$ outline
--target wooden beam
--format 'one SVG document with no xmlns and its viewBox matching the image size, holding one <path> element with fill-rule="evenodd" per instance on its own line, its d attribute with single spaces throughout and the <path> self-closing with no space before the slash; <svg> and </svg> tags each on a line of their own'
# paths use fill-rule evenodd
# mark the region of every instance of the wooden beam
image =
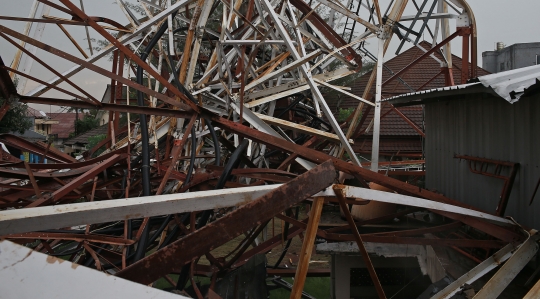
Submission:
<svg viewBox="0 0 540 299">
<path fill-rule="evenodd" d="M 313 250 L 319 222 L 321 217 L 322 209 L 324 202 L 324 197 L 315 197 L 310 213 L 310 217 L 307 226 L 304 239 L 294 280 L 293 288 L 290 297 L 292 299 L 300 299 L 302 295 L 311 256 Z"/>
</svg>

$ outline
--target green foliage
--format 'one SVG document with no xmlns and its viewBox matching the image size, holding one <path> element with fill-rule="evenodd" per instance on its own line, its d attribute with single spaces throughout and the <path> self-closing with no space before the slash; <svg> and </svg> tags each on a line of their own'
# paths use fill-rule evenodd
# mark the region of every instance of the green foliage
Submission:
<svg viewBox="0 0 540 299">
<path fill-rule="evenodd" d="M 90 149 L 97 145 L 100 142 L 105 139 L 106 139 L 107 135 L 105 134 L 99 134 L 101 135 L 97 135 L 89 137 L 88 140 L 87 148 Z M 101 148 L 97 150 L 96 150 L 93 155 L 95 157 L 99 156 L 99 155 L 105 150 Z"/>
<path fill-rule="evenodd" d="M 23 135 L 26 130 L 30 129 L 32 125 L 32 121 L 27 117 L 27 110 L 28 106 L 23 103 L 15 102 L 17 103 L 11 103 L 9 109 L 4 116 L 0 121 L 0 133 L 18 132 Z M 0 98 L 0 108 L 5 103 L 6 99 Z M 18 79 L 16 77 L 13 85 L 17 86 Z"/>
<path fill-rule="evenodd" d="M 75 121 L 75 132 L 74 132 L 70 134 L 70 138 L 84 133 L 98 127 L 99 125 L 99 120 L 95 118 L 96 117 L 89 114 L 85 114 L 83 118 Z"/>
<path fill-rule="evenodd" d="M 353 113 L 355 109 L 353 108 L 339 108 L 339 110 L 338 114 L 337 119 L 339 122 L 343 122 Z"/>
<path fill-rule="evenodd" d="M 0 133 L 18 132 L 23 135 L 26 130 L 30 129 L 32 125 L 32 121 L 26 116 L 27 105 L 23 103 L 12 103 L 9 110 L 6 113 L 0 122 Z M 0 108 L 4 103 L 5 99 L 0 99 Z"/>
</svg>

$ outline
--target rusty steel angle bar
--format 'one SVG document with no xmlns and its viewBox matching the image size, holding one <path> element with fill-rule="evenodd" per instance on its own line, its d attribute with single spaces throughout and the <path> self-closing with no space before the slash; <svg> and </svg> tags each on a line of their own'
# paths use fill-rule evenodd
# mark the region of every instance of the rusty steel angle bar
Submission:
<svg viewBox="0 0 540 299">
<path fill-rule="evenodd" d="M 153 282 L 194 258 L 232 239 L 251 228 L 271 218 L 276 214 L 331 185 L 336 178 L 336 171 L 331 161 L 326 161 L 311 170 L 250 203 L 249 203 L 224 217 L 177 241 L 117 273 L 118 277 L 145 284 Z"/>
<path fill-rule="evenodd" d="M 17 94 L 17 90 L 9 74 L 4 68 L 0 69 L 0 96 L 5 99 L 10 99 L 11 96 Z M 5 66 L 5 65 L 1 57 L 0 58 L 0 66 Z"/>
<path fill-rule="evenodd" d="M 0 25 L 0 32 L 4 32 L 6 34 L 26 42 L 27 43 L 77 64 L 81 65 L 95 72 L 108 77 L 138 90 L 142 92 L 157 98 L 171 105 L 184 109 L 189 109 L 189 107 L 184 104 L 173 99 L 163 94 L 150 89 L 133 81 L 129 80 L 86 61 L 69 54 L 58 49 L 23 35 L 6 27 Z"/>
<path fill-rule="evenodd" d="M 40 146 L 25 139 L 9 134 L 0 134 L 0 140 L 8 145 L 24 151 L 27 151 L 41 155 L 47 158 L 55 161 L 61 163 L 69 163 L 76 162 L 76 159 L 68 155 L 58 151 L 54 150 L 50 150 L 45 154 L 46 149 L 41 147 Z"/>
<path fill-rule="evenodd" d="M 358 230 L 347 206 L 345 202 L 345 193 L 342 189 L 346 186 L 340 185 L 334 185 L 333 190 L 337 198 L 338 198 L 340 207 L 344 214 L 351 229 L 356 242 L 364 262 L 377 292 L 378 296 L 382 299 L 386 298 L 386 296 L 371 260 L 367 251 L 363 243 L 362 238 Z"/>
<path fill-rule="evenodd" d="M 265 133 L 215 115 L 212 113 L 203 110 L 203 114 L 208 116 L 216 126 L 226 130 L 266 145 L 273 148 L 279 149 L 288 153 L 295 153 L 309 161 L 316 163 L 321 163 L 330 159 L 332 160 L 336 169 L 350 174 L 357 175 L 364 179 L 384 186 L 401 193 L 461 207 L 478 211 L 478 209 L 474 207 L 446 197 L 442 195 L 386 176 L 354 165 L 316 150 L 298 145 Z"/>
<path fill-rule="evenodd" d="M 28 55 L 31 58 L 36 61 L 70 85 L 82 93 L 95 103 L 100 104 L 100 102 L 91 95 L 85 91 L 76 84 L 61 74 L 53 67 L 49 65 L 32 53 L 23 47 L 12 40 L 4 34 L 0 35 L 16 47 L 21 51 Z M 50 83 L 45 84 L 41 83 L 45 86 L 49 87 L 56 84 L 48 84 Z M 79 98 L 79 96 L 76 97 Z"/>
<path fill-rule="evenodd" d="M 28 205 L 27 208 L 34 207 L 50 202 L 50 201 L 57 202 L 64 196 L 79 186 L 105 169 L 113 165 L 117 162 L 125 158 L 125 154 L 123 155 L 113 155 L 108 159 L 90 169 L 83 174 L 61 188 L 54 192 L 50 195 L 43 196 L 35 201 Z"/>
<path fill-rule="evenodd" d="M 190 118 L 194 113 L 185 111 L 169 109 L 148 107 L 144 107 L 132 105 L 102 103 L 101 106 L 96 106 L 87 102 L 70 100 L 51 98 L 24 96 L 20 96 L 20 102 L 41 104 L 72 107 L 92 109 L 130 113 L 172 117 L 179 118 Z"/>
<path fill-rule="evenodd" d="M 127 44 L 148 31 L 153 26 L 174 11 L 179 9 L 188 4 L 189 0 L 180 0 L 142 24 L 135 30 L 119 39 L 119 42 L 123 44 Z M 110 45 L 84 61 L 91 63 L 93 63 L 104 57 L 116 49 L 113 45 Z M 61 74 L 68 78 L 72 76 L 85 68 L 83 65 L 79 64 Z M 38 96 L 44 93 L 48 90 L 46 86 L 40 86 L 24 95 L 31 96 Z M 58 84 L 64 80 L 61 78 L 57 77 L 47 82 L 54 84 Z M 69 14 L 74 15 L 71 12 Z"/>
<path fill-rule="evenodd" d="M 146 71 L 153 77 L 162 84 L 170 91 L 180 98 L 189 106 L 194 110 L 198 112 L 198 106 L 187 98 L 187 96 L 182 93 L 174 86 L 162 76 L 153 69 L 137 55 L 129 49 L 87 15 L 76 6 L 68 0 L 60 0 L 62 3 L 83 20 L 95 30 L 104 37 L 121 51 L 128 57 L 140 66 Z"/>
<path fill-rule="evenodd" d="M 83 100 L 89 103 L 94 107 L 98 106 L 99 108 L 100 102 L 90 100 L 81 96 L 71 92 L 59 87 L 49 84 L 48 83 L 37 78 L 18 71 L 5 66 L 1 68 L 11 71 L 11 72 L 23 77 L 27 78 L 35 82 L 42 84 L 51 88 L 57 90 L 66 94 L 74 97 L 75 98 Z"/>
<path fill-rule="evenodd" d="M 441 42 L 426 52 L 421 56 L 414 61 L 409 64 L 399 71 L 394 74 L 388 79 L 382 83 L 382 87 L 386 85 L 407 71 L 413 66 L 417 64 L 424 59 L 438 50 L 443 46 L 450 42 L 453 39 L 461 34 L 462 29 L 458 29 L 457 31 Z"/>
</svg>

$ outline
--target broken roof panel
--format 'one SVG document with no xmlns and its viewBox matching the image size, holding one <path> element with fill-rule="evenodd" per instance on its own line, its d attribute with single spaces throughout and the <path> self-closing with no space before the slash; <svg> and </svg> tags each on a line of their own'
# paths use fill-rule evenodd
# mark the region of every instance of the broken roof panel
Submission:
<svg viewBox="0 0 540 299">
<path fill-rule="evenodd" d="M 485 93 L 495 95 L 504 99 L 512 104 L 518 101 L 523 96 L 540 91 L 540 65 L 528 67 L 479 77 L 470 83 L 459 85 L 438 88 L 422 91 L 403 94 L 382 100 L 394 104 L 402 104 L 409 105 L 422 104 L 427 99 L 438 98 L 462 94 Z"/>
</svg>

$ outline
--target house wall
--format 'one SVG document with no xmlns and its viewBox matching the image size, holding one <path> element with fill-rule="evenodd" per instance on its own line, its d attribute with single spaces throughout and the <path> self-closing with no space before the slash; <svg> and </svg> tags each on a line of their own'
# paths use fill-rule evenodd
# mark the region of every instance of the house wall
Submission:
<svg viewBox="0 0 540 299">
<path fill-rule="evenodd" d="M 487 51 L 482 53 L 483 61 L 482 67 L 490 72 L 495 73 L 534 65 L 538 64 L 537 57 L 540 57 L 540 41 L 535 43 L 525 43 L 515 44 L 498 51 Z"/>
<path fill-rule="evenodd" d="M 426 166 L 426 187 L 440 192 L 449 197 L 475 206 L 489 212 L 495 212 L 503 186 L 503 180 L 471 173 L 466 162 L 453 158 L 455 154 L 459 154 L 520 163 L 520 169 L 515 180 L 505 215 L 511 216 L 520 223 L 530 227 L 539 228 L 540 194 L 536 195 L 533 205 L 529 207 L 529 202 L 540 175 L 540 94 L 529 98 L 521 98 L 517 103 L 511 104 L 502 99 L 486 95 L 469 95 L 456 100 L 426 103 L 426 135 L 425 144 Z"/>
</svg>

